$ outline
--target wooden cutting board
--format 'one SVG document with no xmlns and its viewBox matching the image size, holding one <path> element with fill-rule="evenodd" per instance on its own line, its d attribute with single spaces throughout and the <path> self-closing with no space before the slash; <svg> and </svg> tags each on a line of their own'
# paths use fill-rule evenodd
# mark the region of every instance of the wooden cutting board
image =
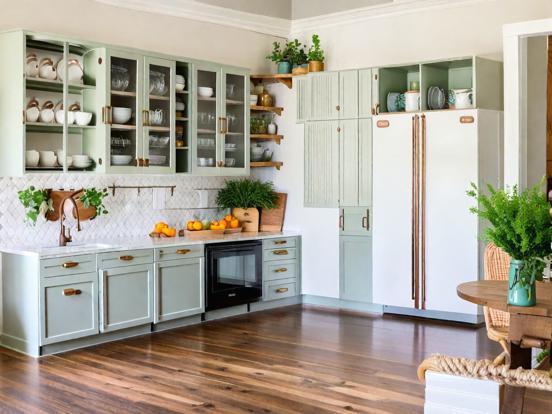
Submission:
<svg viewBox="0 0 552 414">
<path fill-rule="evenodd" d="M 279 197 L 278 199 L 276 208 L 272 209 L 262 209 L 260 227 L 260 231 L 282 231 L 284 222 L 286 205 L 287 201 L 287 193 L 277 193 Z"/>
</svg>

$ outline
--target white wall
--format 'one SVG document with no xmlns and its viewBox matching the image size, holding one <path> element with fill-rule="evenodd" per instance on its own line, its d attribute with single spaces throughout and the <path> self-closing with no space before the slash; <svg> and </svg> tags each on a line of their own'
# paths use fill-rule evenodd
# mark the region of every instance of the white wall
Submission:
<svg viewBox="0 0 552 414">
<path fill-rule="evenodd" d="M 417 14 L 408 14 L 384 17 L 333 27 L 316 30 L 320 35 L 327 58 L 327 69 L 334 70 L 377 66 L 472 55 L 478 55 L 502 59 L 502 25 L 509 22 L 528 20 L 552 16 L 552 2 L 545 0 L 516 1 L 512 0 L 477 2 L 472 5 L 429 11 Z M 276 91 L 277 103 L 285 107 L 284 117 L 277 119 L 285 139 L 274 158 L 285 162 L 281 171 L 265 170 L 254 174 L 274 181 L 278 189 L 289 193 L 288 208 L 286 214 L 286 228 L 300 229 L 303 235 L 304 254 L 303 259 L 303 293 L 307 294 L 334 297 L 339 297 L 338 209 L 313 209 L 303 208 L 303 127 L 295 124 L 295 92 L 278 84 L 270 89 Z M 311 33 L 304 33 L 301 38 L 309 38 Z"/>
</svg>

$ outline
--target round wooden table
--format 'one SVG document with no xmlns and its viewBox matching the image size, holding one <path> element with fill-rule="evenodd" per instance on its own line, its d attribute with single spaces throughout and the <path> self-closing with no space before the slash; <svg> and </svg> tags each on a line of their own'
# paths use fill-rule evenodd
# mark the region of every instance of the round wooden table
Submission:
<svg viewBox="0 0 552 414">
<path fill-rule="evenodd" d="M 537 282 L 537 304 L 532 307 L 521 307 L 508 305 L 507 301 L 508 287 L 508 281 L 478 281 L 461 284 L 457 288 L 457 295 L 467 301 L 510 313 L 510 323 L 508 337 L 510 346 L 511 368 L 521 367 L 526 368 L 531 368 L 531 348 L 526 344 L 537 343 L 541 341 L 550 341 L 552 337 L 552 283 L 544 282 Z M 524 388 L 507 387 L 504 400 L 505 413 L 521 413 L 523 409 Z"/>
</svg>

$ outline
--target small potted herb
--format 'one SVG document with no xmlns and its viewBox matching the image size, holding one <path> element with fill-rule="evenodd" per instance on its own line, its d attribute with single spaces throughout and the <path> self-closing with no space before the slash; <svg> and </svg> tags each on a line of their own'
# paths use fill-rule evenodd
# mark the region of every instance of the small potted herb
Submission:
<svg viewBox="0 0 552 414">
<path fill-rule="evenodd" d="M 272 53 L 265 57 L 268 59 L 277 64 L 277 74 L 286 74 L 291 72 L 291 64 L 289 60 L 288 50 L 287 49 L 287 43 L 283 50 L 279 42 L 273 42 L 273 46 Z"/>
<path fill-rule="evenodd" d="M 308 72 L 308 59 L 307 54 L 304 47 L 301 42 L 295 39 L 287 43 L 286 48 L 288 52 L 289 59 L 292 66 L 292 73 L 295 75 L 304 74 Z"/>
<path fill-rule="evenodd" d="M 80 220 L 92 219 L 98 216 L 108 214 L 108 212 L 105 207 L 103 203 L 103 199 L 108 195 L 107 189 L 101 189 L 99 190 L 93 187 L 84 189 L 83 193 L 79 196 L 78 200 L 82 205 L 83 209 L 79 209 Z"/>
<path fill-rule="evenodd" d="M 495 188 L 487 185 L 489 194 L 483 194 L 472 182 L 472 188 L 466 193 L 477 201 L 478 207 L 473 207 L 469 210 L 491 224 L 485 231 L 485 238 L 490 241 L 510 255 L 511 259 L 509 275 L 508 304 L 519 306 L 534 306 L 536 302 L 536 280 L 541 280 L 545 266 L 545 259 L 550 256 L 550 248 L 552 241 L 552 217 L 550 213 L 550 206 L 545 192 L 541 191 L 540 184 L 520 192 L 515 185 L 511 191 Z"/>
<path fill-rule="evenodd" d="M 38 218 L 41 217 L 45 217 L 46 213 L 53 210 L 52 201 L 47 190 L 37 189 L 33 186 L 28 187 L 28 188 L 18 192 L 18 197 L 20 201 L 25 208 L 26 209 L 25 220 L 32 225 L 35 225 Z"/>
<path fill-rule="evenodd" d="M 315 72 L 324 71 L 324 51 L 321 49 L 319 36 L 316 34 L 312 34 L 312 44 L 308 52 L 309 72 Z"/>
<path fill-rule="evenodd" d="M 243 231 L 248 232 L 257 232 L 259 228 L 259 208 L 271 209 L 276 207 L 278 196 L 275 192 L 272 182 L 263 182 L 249 178 L 247 179 L 239 179 L 227 181 L 224 188 L 219 191 L 216 198 L 216 203 L 220 209 L 231 209 L 232 213 L 243 225 Z"/>
</svg>

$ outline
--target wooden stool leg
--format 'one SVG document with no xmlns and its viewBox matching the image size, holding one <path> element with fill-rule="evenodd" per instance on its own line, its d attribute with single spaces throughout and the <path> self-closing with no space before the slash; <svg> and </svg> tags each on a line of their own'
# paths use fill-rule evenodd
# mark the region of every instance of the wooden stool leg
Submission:
<svg viewBox="0 0 552 414">
<path fill-rule="evenodd" d="M 525 388 L 519 387 L 505 386 L 503 403 L 501 411 L 501 414 L 521 414 L 523 411 L 525 392 Z M 520 367 L 531 369 L 531 348 L 522 348 L 514 343 L 510 343 L 510 353 L 511 361 L 510 368 L 513 369 Z"/>
</svg>

